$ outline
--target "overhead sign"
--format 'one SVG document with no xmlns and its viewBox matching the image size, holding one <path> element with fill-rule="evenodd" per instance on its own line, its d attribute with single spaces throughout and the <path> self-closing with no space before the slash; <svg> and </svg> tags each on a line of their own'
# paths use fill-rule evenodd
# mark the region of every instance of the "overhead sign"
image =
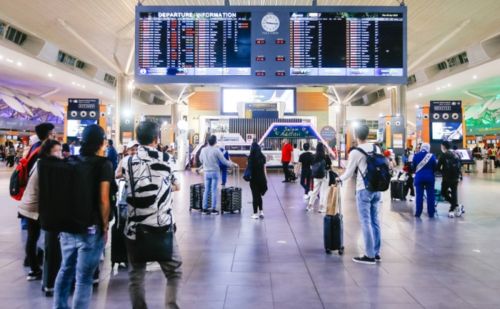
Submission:
<svg viewBox="0 0 500 309">
<path fill-rule="evenodd" d="M 266 138 L 296 138 L 303 139 L 314 138 L 318 138 L 317 134 L 314 131 L 311 126 L 295 125 L 288 125 L 282 124 L 280 125 L 274 125 L 269 134 Z"/>
<path fill-rule="evenodd" d="M 68 105 L 67 120 L 99 120 L 99 99 L 83 98 L 68 98 Z"/>
<path fill-rule="evenodd" d="M 362 7 L 302 6 L 262 6 L 258 7 L 240 6 L 209 6 L 197 7 L 175 6 L 140 6 L 136 7 L 135 69 L 135 80 L 141 83 L 202 83 L 267 85 L 272 84 L 287 85 L 333 83 L 380 83 L 403 84 L 407 82 L 406 56 L 407 52 L 406 18 L 407 8 L 403 6 L 377 7 L 371 6 Z"/>
</svg>

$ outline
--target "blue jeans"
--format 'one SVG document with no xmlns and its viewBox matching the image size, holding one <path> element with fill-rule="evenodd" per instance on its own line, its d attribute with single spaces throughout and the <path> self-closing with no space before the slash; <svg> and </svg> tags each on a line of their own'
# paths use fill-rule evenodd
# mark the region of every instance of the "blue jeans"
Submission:
<svg viewBox="0 0 500 309">
<path fill-rule="evenodd" d="M 222 167 L 224 168 L 221 168 L 221 180 L 222 178 L 221 182 L 223 186 L 225 186 L 227 181 L 228 171 L 226 167 Z"/>
<path fill-rule="evenodd" d="M 214 209 L 216 209 L 217 201 L 217 190 L 219 173 L 216 171 L 206 171 L 205 174 L 204 178 L 205 182 L 205 189 L 203 199 L 203 209 L 207 209 L 210 208 L 208 204 L 209 193 L 210 193 L 211 203 L 211 207 Z"/>
<path fill-rule="evenodd" d="M 365 189 L 356 192 L 357 206 L 358 214 L 362 229 L 365 245 L 365 255 L 371 258 L 373 258 L 380 253 L 381 241 L 381 237 L 378 213 L 378 208 L 381 197 L 381 192 L 372 192 Z"/>
<path fill-rule="evenodd" d="M 60 241 L 62 256 L 62 262 L 55 283 L 54 300 L 53 309 L 64 309 L 68 308 L 79 309 L 84 309 L 89 308 L 92 294 L 93 275 L 99 263 L 100 257 L 104 249 L 104 240 L 102 232 L 98 229 L 92 233 L 80 234 L 65 233 L 65 232 L 60 233 Z M 68 299 L 76 276 L 76 287 L 73 296 L 72 305 L 68 306 Z"/>
</svg>

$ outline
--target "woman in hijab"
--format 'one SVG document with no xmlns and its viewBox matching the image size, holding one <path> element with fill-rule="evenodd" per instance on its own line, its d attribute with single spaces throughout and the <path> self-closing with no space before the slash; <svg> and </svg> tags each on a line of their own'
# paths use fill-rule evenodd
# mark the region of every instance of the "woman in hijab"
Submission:
<svg viewBox="0 0 500 309">
<path fill-rule="evenodd" d="M 435 156 L 430 151 L 430 145 L 427 143 L 423 143 L 419 152 L 415 154 L 412 163 L 412 169 L 415 173 L 416 201 L 416 210 L 415 217 L 419 218 L 421 216 L 423 208 L 423 192 L 426 191 L 427 201 L 427 210 L 429 218 L 433 218 L 435 213 L 435 191 L 434 193 L 435 178 L 434 174 L 437 164 Z"/>
<path fill-rule="evenodd" d="M 262 154 L 260 146 L 254 141 L 251 146 L 250 154 L 248 160 L 248 169 L 250 173 L 250 186 L 252 194 L 253 204 L 253 213 L 252 218 L 255 219 L 264 218 L 262 196 L 266 193 L 267 189 L 266 169 L 265 171 L 266 157 Z"/>
</svg>

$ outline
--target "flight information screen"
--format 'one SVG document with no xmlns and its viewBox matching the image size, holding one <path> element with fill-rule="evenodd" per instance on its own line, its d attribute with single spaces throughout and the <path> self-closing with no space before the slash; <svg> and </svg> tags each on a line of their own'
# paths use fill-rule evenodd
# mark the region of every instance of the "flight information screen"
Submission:
<svg viewBox="0 0 500 309">
<path fill-rule="evenodd" d="M 369 77 L 386 76 L 404 77 L 403 32 L 403 24 L 404 18 L 402 13 L 380 13 L 372 12 L 368 13 L 348 12 L 295 12 L 290 14 L 290 76 L 365 76 Z"/>
<path fill-rule="evenodd" d="M 160 12 L 140 12 L 138 24 L 138 47 L 137 56 L 139 76 L 174 76 L 178 75 L 197 76 L 214 76 L 251 75 L 251 12 Z"/>
</svg>

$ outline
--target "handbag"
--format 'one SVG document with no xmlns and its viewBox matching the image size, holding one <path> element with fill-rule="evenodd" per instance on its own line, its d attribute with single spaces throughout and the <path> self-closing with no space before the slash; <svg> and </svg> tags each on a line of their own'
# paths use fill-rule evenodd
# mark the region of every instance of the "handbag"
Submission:
<svg viewBox="0 0 500 309">
<path fill-rule="evenodd" d="M 168 261 L 172 259 L 173 249 L 174 233 L 173 224 L 166 226 L 155 227 L 141 224 L 137 224 L 135 232 L 135 240 L 132 240 L 126 237 L 127 243 L 127 247 L 130 262 L 135 263 L 143 263 L 155 261 Z M 135 185 L 132 167 L 132 157 L 130 157 L 128 161 L 128 166 L 130 182 L 130 187 L 132 195 L 132 199 L 135 199 Z"/>
<path fill-rule="evenodd" d="M 248 182 L 251 180 L 251 171 L 248 165 L 245 170 L 243 175 L 243 179 Z"/>
</svg>

